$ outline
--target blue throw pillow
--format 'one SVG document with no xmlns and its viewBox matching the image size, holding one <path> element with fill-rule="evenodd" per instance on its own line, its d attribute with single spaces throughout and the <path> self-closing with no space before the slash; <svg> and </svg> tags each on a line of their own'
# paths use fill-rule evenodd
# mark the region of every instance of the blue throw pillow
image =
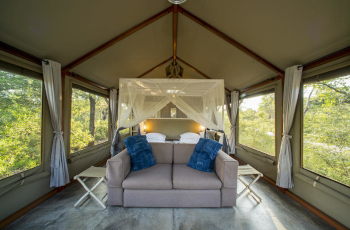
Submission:
<svg viewBox="0 0 350 230">
<path fill-rule="evenodd" d="M 125 139 L 124 138 L 124 143 L 130 155 L 131 159 L 131 171 L 135 171 L 148 168 L 156 164 L 155 159 L 153 155 L 151 147 L 146 139 L 146 136 L 136 135 L 138 136 L 132 136 Z"/>
<path fill-rule="evenodd" d="M 218 151 L 219 151 L 222 146 L 222 144 L 210 139 L 206 139 L 200 138 L 200 139 L 196 146 L 189 162 L 187 166 L 188 166 L 195 169 L 206 172 L 212 172 L 214 161 Z"/>
</svg>

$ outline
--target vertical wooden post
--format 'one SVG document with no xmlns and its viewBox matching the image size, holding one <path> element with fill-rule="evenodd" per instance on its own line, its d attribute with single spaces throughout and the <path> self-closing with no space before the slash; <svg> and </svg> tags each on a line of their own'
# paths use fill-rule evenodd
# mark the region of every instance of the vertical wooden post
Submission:
<svg viewBox="0 0 350 230">
<path fill-rule="evenodd" d="M 176 57 L 177 43 L 177 28 L 178 14 L 177 5 L 175 4 L 174 3 L 173 19 L 173 58 L 175 62 Z"/>
<path fill-rule="evenodd" d="M 90 108 L 90 114 L 89 129 L 90 133 L 94 139 L 95 137 L 95 113 L 96 101 L 93 95 L 89 94 Z M 93 140 L 87 145 L 89 146 L 93 146 L 94 144 L 94 140 Z"/>
<path fill-rule="evenodd" d="M 62 109 L 61 128 L 63 132 L 64 132 L 64 115 L 65 99 L 65 81 L 66 71 L 61 71 L 62 81 L 61 80 L 62 88 Z M 64 137 L 64 133 L 63 134 Z"/>
</svg>

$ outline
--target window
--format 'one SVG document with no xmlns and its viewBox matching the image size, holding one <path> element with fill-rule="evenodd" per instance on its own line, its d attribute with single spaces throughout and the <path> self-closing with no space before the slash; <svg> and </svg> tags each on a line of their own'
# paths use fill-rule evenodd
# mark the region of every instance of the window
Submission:
<svg viewBox="0 0 350 230">
<path fill-rule="evenodd" d="M 313 172 L 350 186 L 350 75 L 350 71 L 335 79 L 336 72 L 332 71 L 312 79 L 305 79 L 303 87 L 303 144 L 302 167 Z M 343 71 L 340 68 L 337 72 Z"/>
<path fill-rule="evenodd" d="M 275 156 L 275 96 L 274 89 L 257 94 L 252 95 L 240 100 L 239 113 L 239 133 L 238 142 L 241 144 L 273 156 Z"/>
<path fill-rule="evenodd" d="M 176 114 L 177 108 L 171 108 L 170 115 L 171 118 L 176 118 Z"/>
<path fill-rule="evenodd" d="M 16 72 L 26 72 L 22 70 L 11 72 L 5 71 L 0 68 L 0 179 L 14 175 L 41 165 L 41 137 L 42 115 L 42 80 L 16 74 Z M 0 63 L 0 67 L 10 64 Z"/>
<path fill-rule="evenodd" d="M 104 142 L 108 141 L 108 115 L 109 111 L 108 108 L 109 100 L 107 95 L 99 94 L 90 90 L 77 85 L 73 85 L 72 92 L 71 115 L 71 122 L 70 145 L 70 153 L 76 152 L 85 148 L 100 144 Z"/>
</svg>

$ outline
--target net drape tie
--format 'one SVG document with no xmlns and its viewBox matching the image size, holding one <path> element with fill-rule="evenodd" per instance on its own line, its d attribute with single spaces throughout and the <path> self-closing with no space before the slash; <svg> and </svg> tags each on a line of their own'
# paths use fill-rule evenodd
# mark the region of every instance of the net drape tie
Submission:
<svg viewBox="0 0 350 230">
<path fill-rule="evenodd" d="M 54 134 L 59 134 L 63 135 L 63 131 L 53 131 Z"/>
<path fill-rule="evenodd" d="M 24 182 L 25 178 L 24 177 L 24 173 L 23 172 L 20 174 L 22 179 L 21 180 L 19 186 L 22 186 Z"/>
<path fill-rule="evenodd" d="M 314 183 L 313 182 L 313 187 L 316 187 L 317 186 L 317 182 L 319 182 L 320 176 L 316 176 Z"/>
<path fill-rule="evenodd" d="M 230 151 L 231 152 L 230 146 L 229 146 L 227 141 L 227 137 L 224 131 L 225 130 L 214 130 L 214 131 L 223 133 L 224 137 L 223 135 L 223 151 L 227 153 L 228 155 Z M 205 129 L 204 138 L 207 139 L 208 139 L 207 129 Z"/>
<path fill-rule="evenodd" d="M 287 138 L 292 139 L 292 136 L 287 133 L 283 133 L 281 134 Z"/>
<path fill-rule="evenodd" d="M 114 136 L 113 139 L 110 151 L 111 151 L 111 153 L 112 157 L 113 157 L 124 149 L 122 147 L 122 142 L 120 134 L 120 131 L 126 129 L 125 127 L 119 127 L 116 131 Z"/>
</svg>

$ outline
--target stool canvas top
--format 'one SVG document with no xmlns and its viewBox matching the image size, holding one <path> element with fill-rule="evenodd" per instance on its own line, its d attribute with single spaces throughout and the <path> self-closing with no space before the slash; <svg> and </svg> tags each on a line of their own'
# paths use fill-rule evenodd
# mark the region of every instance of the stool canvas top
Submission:
<svg viewBox="0 0 350 230">
<path fill-rule="evenodd" d="M 256 174 L 260 174 L 262 173 L 258 171 L 251 166 L 249 165 L 241 165 L 243 166 L 238 166 L 238 174 L 241 175 L 249 175 Z"/>
<path fill-rule="evenodd" d="M 106 175 L 106 168 L 104 167 L 91 167 L 87 169 L 74 177 L 75 180 L 78 177 L 105 177 Z"/>
</svg>

